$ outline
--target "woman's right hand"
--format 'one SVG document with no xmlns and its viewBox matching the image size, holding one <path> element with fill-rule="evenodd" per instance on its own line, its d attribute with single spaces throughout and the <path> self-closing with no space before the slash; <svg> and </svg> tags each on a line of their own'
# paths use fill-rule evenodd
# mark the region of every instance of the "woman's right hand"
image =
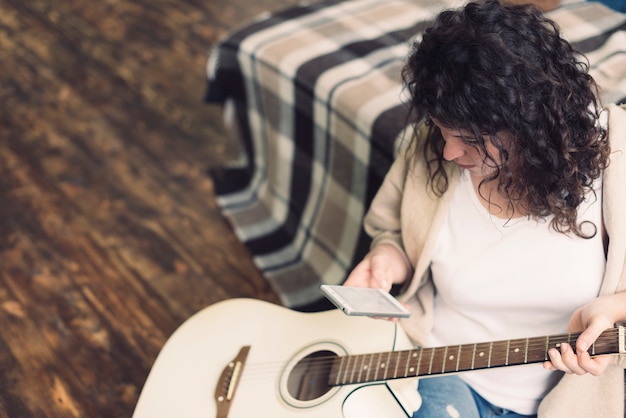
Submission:
<svg viewBox="0 0 626 418">
<path fill-rule="evenodd" d="M 410 268 L 404 256 L 400 250 L 393 245 L 384 243 L 375 246 L 353 270 L 345 281 L 344 285 L 349 286 L 362 287 L 381 288 L 390 291 L 393 284 L 403 283 L 406 280 L 410 272 Z"/>
</svg>

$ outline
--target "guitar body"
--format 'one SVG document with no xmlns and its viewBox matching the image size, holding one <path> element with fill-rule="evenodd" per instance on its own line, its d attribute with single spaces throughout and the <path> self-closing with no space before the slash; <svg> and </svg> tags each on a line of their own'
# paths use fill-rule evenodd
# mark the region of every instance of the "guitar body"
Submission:
<svg viewBox="0 0 626 418">
<path fill-rule="evenodd" d="M 416 379 L 403 379 L 386 382 L 318 388 L 299 387 L 296 382 L 306 380 L 305 359 L 318 356 L 341 356 L 413 348 L 399 326 L 387 321 L 361 317 L 348 317 L 338 310 L 316 313 L 300 313 L 265 302 L 251 299 L 234 299 L 217 303 L 197 313 L 180 326 L 168 340 L 159 354 L 143 388 L 134 413 L 133 418 L 186 417 L 248 418 L 253 416 L 284 417 L 374 417 L 405 418 L 420 406 Z M 243 355 L 240 351 L 247 346 L 250 350 Z M 233 360 L 242 354 L 241 362 Z"/>
</svg>

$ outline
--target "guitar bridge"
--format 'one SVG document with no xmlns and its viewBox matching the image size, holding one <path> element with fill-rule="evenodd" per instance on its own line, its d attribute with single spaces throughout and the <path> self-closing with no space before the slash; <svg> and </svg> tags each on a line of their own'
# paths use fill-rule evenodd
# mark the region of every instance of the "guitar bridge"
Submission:
<svg viewBox="0 0 626 418">
<path fill-rule="evenodd" d="M 230 409 L 231 404 L 236 392 L 247 357 L 250 350 L 250 346 L 243 346 L 237 355 L 224 369 L 218 381 L 215 392 L 215 399 L 217 407 L 217 418 L 226 418 Z"/>
</svg>

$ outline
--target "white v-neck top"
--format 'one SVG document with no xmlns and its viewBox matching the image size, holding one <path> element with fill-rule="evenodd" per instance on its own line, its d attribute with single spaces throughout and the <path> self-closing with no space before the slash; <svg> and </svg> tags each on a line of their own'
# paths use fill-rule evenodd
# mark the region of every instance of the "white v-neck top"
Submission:
<svg viewBox="0 0 626 418">
<path fill-rule="evenodd" d="M 601 230 L 601 185 L 597 184 L 595 195 L 591 192 L 579 210 L 579 220 L 590 220 L 597 228 L 597 233 L 591 240 L 556 232 L 550 227 L 549 220 L 534 220 L 524 217 L 508 220 L 492 216 L 479 200 L 468 175 L 464 173 L 454 193 L 448 214 L 437 242 L 431 267 L 436 288 L 434 325 L 428 344 L 432 346 L 451 345 L 567 333 L 567 323 L 573 311 L 598 295 L 605 267 L 605 260 Z M 523 414 L 535 414 L 540 401 L 561 374 L 548 371 L 538 364 L 461 373 L 460 377 L 470 384 L 482 396 L 496 405 Z"/>
</svg>

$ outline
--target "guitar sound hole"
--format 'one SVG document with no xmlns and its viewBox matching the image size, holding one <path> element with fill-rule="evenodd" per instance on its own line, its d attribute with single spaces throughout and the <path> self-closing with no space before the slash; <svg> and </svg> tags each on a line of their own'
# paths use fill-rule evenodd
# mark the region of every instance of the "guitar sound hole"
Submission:
<svg viewBox="0 0 626 418">
<path fill-rule="evenodd" d="M 327 393 L 332 387 L 329 383 L 330 372 L 333 360 L 337 355 L 333 352 L 325 350 L 312 353 L 300 360 L 291 371 L 287 381 L 287 389 L 290 395 L 294 398 L 301 401 L 308 401 L 316 399 Z"/>
</svg>

